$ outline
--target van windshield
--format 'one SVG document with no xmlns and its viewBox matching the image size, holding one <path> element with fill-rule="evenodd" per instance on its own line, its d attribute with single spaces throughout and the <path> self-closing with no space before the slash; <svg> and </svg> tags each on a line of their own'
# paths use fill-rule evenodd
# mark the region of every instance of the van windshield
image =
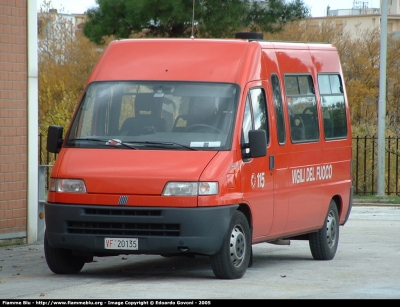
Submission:
<svg viewBox="0 0 400 307">
<path fill-rule="evenodd" d="M 171 150 L 230 150 L 232 142 L 233 124 L 235 120 L 239 93 L 239 88 L 236 84 L 214 83 L 172 82 L 139 82 L 126 81 L 122 82 L 94 82 L 88 86 L 74 118 L 67 139 L 66 147 L 105 148 Z"/>
</svg>

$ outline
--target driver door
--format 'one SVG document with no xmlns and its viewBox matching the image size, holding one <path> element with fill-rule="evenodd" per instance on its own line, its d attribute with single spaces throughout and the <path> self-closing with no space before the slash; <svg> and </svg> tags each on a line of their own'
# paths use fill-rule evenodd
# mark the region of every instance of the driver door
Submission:
<svg viewBox="0 0 400 307">
<path fill-rule="evenodd" d="M 251 207 L 253 222 L 253 242 L 269 234 L 272 225 L 274 204 L 273 199 L 273 160 L 272 151 L 270 139 L 270 132 L 265 90 L 262 86 L 249 87 L 247 94 L 242 126 L 242 144 L 248 143 L 248 131 L 253 130 L 265 129 L 267 137 L 267 156 L 256 158 L 248 158 L 248 153 L 249 149 L 242 149 L 241 185 L 243 190 L 244 201 Z"/>
</svg>

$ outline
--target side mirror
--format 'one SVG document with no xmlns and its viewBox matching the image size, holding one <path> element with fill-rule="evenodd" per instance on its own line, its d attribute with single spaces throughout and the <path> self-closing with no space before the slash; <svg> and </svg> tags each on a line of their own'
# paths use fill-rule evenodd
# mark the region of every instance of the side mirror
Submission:
<svg viewBox="0 0 400 307">
<path fill-rule="evenodd" d="M 261 157 L 266 156 L 267 152 L 266 148 L 267 146 L 266 130 L 250 130 L 249 133 L 249 139 L 250 157 L 253 158 Z"/>
<path fill-rule="evenodd" d="M 47 139 L 47 151 L 53 153 L 59 153 L 60 150 L 62 145 L 63 140 L 62 135 L 63 137 L 63 127 L 61 126 L 51 125 L 53 126 L 49 126 L 48 130 Z"/>
</svg>

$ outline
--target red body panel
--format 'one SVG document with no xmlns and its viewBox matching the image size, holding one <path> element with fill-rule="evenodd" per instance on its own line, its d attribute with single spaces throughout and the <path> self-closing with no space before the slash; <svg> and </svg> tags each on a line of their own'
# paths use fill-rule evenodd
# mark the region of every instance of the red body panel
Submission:
<svg viewBox="0 0 400 307">
<path fill-rule="evenodd" d="M 239 204 L 249 209 L 254 243 L 261 242 L 317 230 L 323 226 L 330 202 L 333 198 L 339 201 L 340 224 L 344 223 L 349 210 L 351 195 L 351 135 L 350 118 L 347 110 L 348 134 L 346 138 L 328 141 L 324 139 L 322 123 L 319 123 L 320 136 L 318 140 L 306 143 L 294 144 L 290 142 L 289 128 L 286 132 L 286 145 L 279 144 L 277 140 L 276 116 L 270 78 L 271 74 L 279 76 L 285 106 L 289 103 L 285 98 L 284 75 L 292 73 L 311 74 L 315 85 L 317 105 L 321 105 L 318 83 L 318 73 L 341 73 L 340 61 L 336 49 L 331 45 L 257 42 L 250 42 L 242 40 L 145 39 L 114 41 L 107 49 L 87 82 L 122 80 L 173 80 L 236 83 L 241 89 L 231 149 L 227 151 L 151 150 L 62 148 L 50 177 L 82 179 L 86 185 L 88 194 L 57 193 L 49 192 L 48 201 L 67 204 L 108 205 L 117 205 L 121 195 L 130 196 L 126 206 L 150 207 L 169 207 L 173 208 L 223 206 Z M 244 160 L 241 155 L 242 122 L 247 92 L 251 87 L 261 87 L 265 89 L 267 104 L 270 139 L 266 157 Z M 216 181 L 219 185 L 219 194 L 212 196 L 168 197 L 161 195 L 166 183 L 171 181 Z M 263 188 L 254 188 L 254 176 L 263 173 Z M 325 166 L 332 170 L 332 176 L 326 179 L 320 172 Z M 288 127 L 288 114 L 285 110 L 285 120 Z M 318 106 L 318 112 L 321 117 L 323 112 Z"/>
<path fill-rule="evenodd" d="M 171 80 L 219 82 L 236 82 L 240 73 L 244 68 L 242 62 L 247 60 L 256 61 L 255 58 L 245 57 L 248 49 L 259 49 L 259 44 L 254 44 L 253 48 L 246 42 L 230 40 L 216 42 L 215 40 L 203 41 L 196 40 L 178 39 L 159 40 L 155 39 L 144 39 L 133 45 L 131 40 L 114 41 L 105 52 L 103 57 L 96 67 L 88 82 L 97 81 L 122 80 Z M 162 56 L 156 51 L 162 49 Z"/>
</svg>

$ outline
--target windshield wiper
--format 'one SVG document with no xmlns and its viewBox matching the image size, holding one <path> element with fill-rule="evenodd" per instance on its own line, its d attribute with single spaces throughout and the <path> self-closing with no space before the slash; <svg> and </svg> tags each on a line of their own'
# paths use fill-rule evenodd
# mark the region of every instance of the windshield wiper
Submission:
<svg viewBox="0 0 400 307">
<path fill-rule="evenodd" d="M 171 146 L 180 147 L 191 150 L 197 151 L 199 150 L 185 145 L 173 142 L 162 142 L 144 141 L 133 141 L 131 142 L 127 142 L 130 144 L 142 144 L 154 146 L 154 147 L 159 146 L 165 147 L 166 146 Z"/>
<path fill-rule="evenodd" d="M 103 143 L 104 145 L 117 147 L 120 146 L 121 146 L 132 149 L 137 149 L 137 148 L 126 143 L 118 139 L 105 139 L 87 138 L 77 138 L 69 140 L 72 141 L 90 141 Z"/>
</svg>

